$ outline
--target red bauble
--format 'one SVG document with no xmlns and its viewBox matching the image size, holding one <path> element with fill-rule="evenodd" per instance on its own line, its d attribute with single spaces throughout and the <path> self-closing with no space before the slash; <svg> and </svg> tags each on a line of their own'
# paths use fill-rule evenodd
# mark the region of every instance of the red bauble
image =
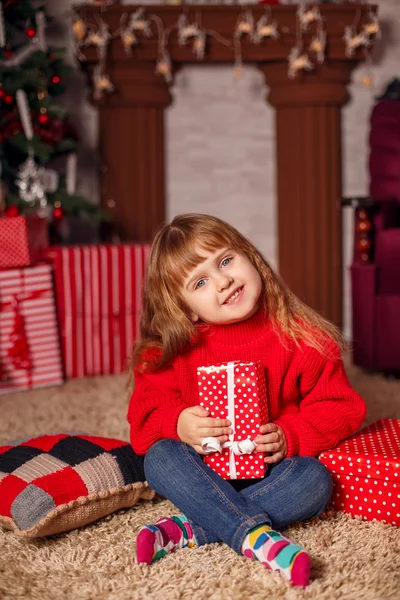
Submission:
<svg viewBox="0 0 400 600">
<path fill-rule="evenodd" d="M 61 83 L 60 82 L 60 77 L 56 75 L 55 74 L 52 78 L 52 82 L 55 84 Z"/>
<path fill-rule="evenodd" d="M 48 124 L 50 119 L 49 120 L 49 116 L 46 114 L 40 114 L 39 118 L 38 119 L 41 124 Z"/>
<path fill-rule="evenodd" d="M 13 55 L 13 51 L 10 49 L 6 49 L 4 52 L 5 59 L 6 58 L 11 58 Z"/>
<path fill-rule="evenodd" d="M 5 93 L 3 88 L 1 86 L 0 88 L 0 99 L 4 97 Z"/>
<path fill-rule="evenodd" d="M 4 102 L 8 104 L 10 104 L 14 101 L 14 97 L 12 95 L 8 95 L 8 94 L 4 96 Z"/>
<path fill-rule="evenodd" d="M 10 205 L 6 207 L 5 212 L 6 216 L 9 217 L 14 217 L 19 216 L 19 210 L 17 206 L 13 205 Z"/>
<path fill-rule="evenodd" d="M 36 37 L 35 36 L 36 34 L 36 30 L 32 27 L 28 27 L 26 30 L 26 35 L 30 38 Z"/>
<path fill-rule="evenodd" d="M 54 208 L 53 213 L 53 214 L 54 219 L 58 219 L 56 220 L 63 218 L 64 214 L 64 212 L 62 208 L 60 207 L 56 207 L 58 208 Z"/>
<path fill-rule="evenodd" d="M 356 231 L 360 233 L 366 233 L 372 230 L 372 224 L 370 220 L 366 219 L 364 220 L 360 220 L 356 222 Z"/>
</svg>

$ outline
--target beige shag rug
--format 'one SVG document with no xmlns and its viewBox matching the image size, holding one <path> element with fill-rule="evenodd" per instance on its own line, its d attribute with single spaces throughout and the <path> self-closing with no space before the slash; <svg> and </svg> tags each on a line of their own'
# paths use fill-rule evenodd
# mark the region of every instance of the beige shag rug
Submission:
<svg viewBox="0 0 400 600">
<path fill-rule="evenodd" d="M 144 599 L 179 600 L 289 600 L 306 599 L 329 600 L 400 600 L 400 530 L 392 526 L 355 520 L 344 514 L 328 514 L 323 518 L 289 528 L 287 532 L 291 538 L 305 546 L 311 554 L 313 564 L 311 585 L 304 590 L 293 588 L 280 576 L 266 571 L 262 565 L 237 555 L 225 545 L 217 544 L 195 549 L 189 549 L 170 555 L 151 567 L 138 567 L 134 562 L 136 533 L 141 526 L 175 510 L 166 500 L 144 503 L 76 531 L 32 542 L 22 539 L 12 532 L 0 530 L 0 599 L 7 600 L 12 598 L 46 600 L 140 600 Z M 71 380 L 61 387 L 14 394 L 0 398 L 0 444 L 8 440 L 35 434 L 72 430 L 128 439 L 128 429 L 125 417 L 127 406 L 124 376 Z M 364 396 L 369 408 L 368 423 L 384 416 L 400 419 L 400 381 L 389 381 L 378 375 L 367 375 L 349 365 L 348 372 L 353 385 Z"/>
</svg>

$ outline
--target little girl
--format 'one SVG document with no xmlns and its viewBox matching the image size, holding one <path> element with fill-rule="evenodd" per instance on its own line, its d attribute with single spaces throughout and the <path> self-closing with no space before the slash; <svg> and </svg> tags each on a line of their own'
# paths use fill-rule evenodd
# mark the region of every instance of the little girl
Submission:
<svg viewBox="0 0 400 600">
<path fill-rule="evenodd" d="M 291 524 L 319 515 L 330 501 L 332 483 L 329 471 L 314 457 L 322 451 L 335 446 L 358 429 L 367 413 L 363 400 L 349 385 L 340 355 L 340 335 L 335 327 L 305 305 L 291 293 L 252 244 L 230 225 L 212 216 L 189 214 L 177 217 L 156 235 L 149 257 L 145 284 L 141 336 L 133 351 L 135 386 L 128 412 L 133 450 L 145 456 L 145 475 L 150 486 L 177 506 L 184 515 L 163 518 L 154 525 L 145 525 L 137 536 L 137 562 L 149 564 L 175 549 L 223 541 L 236 551 L 282 573 L 293 585 L 306 586 L 309 580 L 310 558 L 306 551 L 278 532 Z M 216 436 L 223 444 L 232 432 L 230 420 L 213 418 L 199 404 L 196 368 L 236 361 L 260 361 L 265 369 L 269 422 L 262 425 L 254 441 L 257 452 L 263 452 L 268 466 L 264 479 L 224 480 L 203 462 L 202 439 Z"/>
</svg>

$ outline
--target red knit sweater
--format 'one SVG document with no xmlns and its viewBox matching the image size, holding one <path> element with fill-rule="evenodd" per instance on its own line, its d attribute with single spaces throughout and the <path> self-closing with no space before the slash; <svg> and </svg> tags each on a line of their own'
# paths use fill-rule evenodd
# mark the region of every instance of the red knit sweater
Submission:
<svg viewBox="0 0 400 600">
<path fill-rule="evenodd" d="M 145 454 L 151 445 L 164 438 L 179 439 L 177 432 L 177 421 L 181 411 L 188 407 L 199 404 L 196 368 L 235 360 L 248 361 L 261 361 L 265 368 L 269 419 L 281 427 L 286 435 L 288 447 L 287 456 L 302 455 L 314 456 L 326 449 L 334 447 L 344 438 L 355 432 L 363 422 L 366 412 L 365 404 L 361 397 L 350 387 L 338 349 L 333 343 L 327 347 L 327 354 L 337 356 L 333 360 L 327 358 L 314 349 L 302 344 L 300 348 L 290 341 L 283 346 L 268 319 L 259 313 L 247 321 L 231 325 L 210 326 L 209 331 L 203 335 L 197 345 L 175 359 L 169 367 L 154 373 L 135 373 L 135 389 L 131 397 L 128 413 L 132 448 L 139 454 Z"/>
</svg>

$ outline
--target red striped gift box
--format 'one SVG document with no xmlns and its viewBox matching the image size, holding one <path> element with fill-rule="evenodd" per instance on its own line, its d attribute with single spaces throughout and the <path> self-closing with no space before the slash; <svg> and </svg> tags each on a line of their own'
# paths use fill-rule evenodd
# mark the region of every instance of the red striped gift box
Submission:
<svg viewBox="0 0 400 600">
<path fill-rule="evenodd" d="M 45 263 L 37 266 L 0 271 L 0 369 L 1 373 L 0 395 L 14 391 L 61 384 L 63 380 L 63 372 L 55 305 L 51 267 Z"/>
<path fill-rule="evenodd" d="M 90 245 L 50 248 L 46 254 L 54 266 L 56 287 L 57 307 L 60 325 L 65 373 L 68 378 L 95 375 L 120 373 L 126 369 L 126 360 L 130 353 L 134 341 L 138 335 L 145 265 L 150 245 L 128 244 L 120 245 Z"/>
</svg>

